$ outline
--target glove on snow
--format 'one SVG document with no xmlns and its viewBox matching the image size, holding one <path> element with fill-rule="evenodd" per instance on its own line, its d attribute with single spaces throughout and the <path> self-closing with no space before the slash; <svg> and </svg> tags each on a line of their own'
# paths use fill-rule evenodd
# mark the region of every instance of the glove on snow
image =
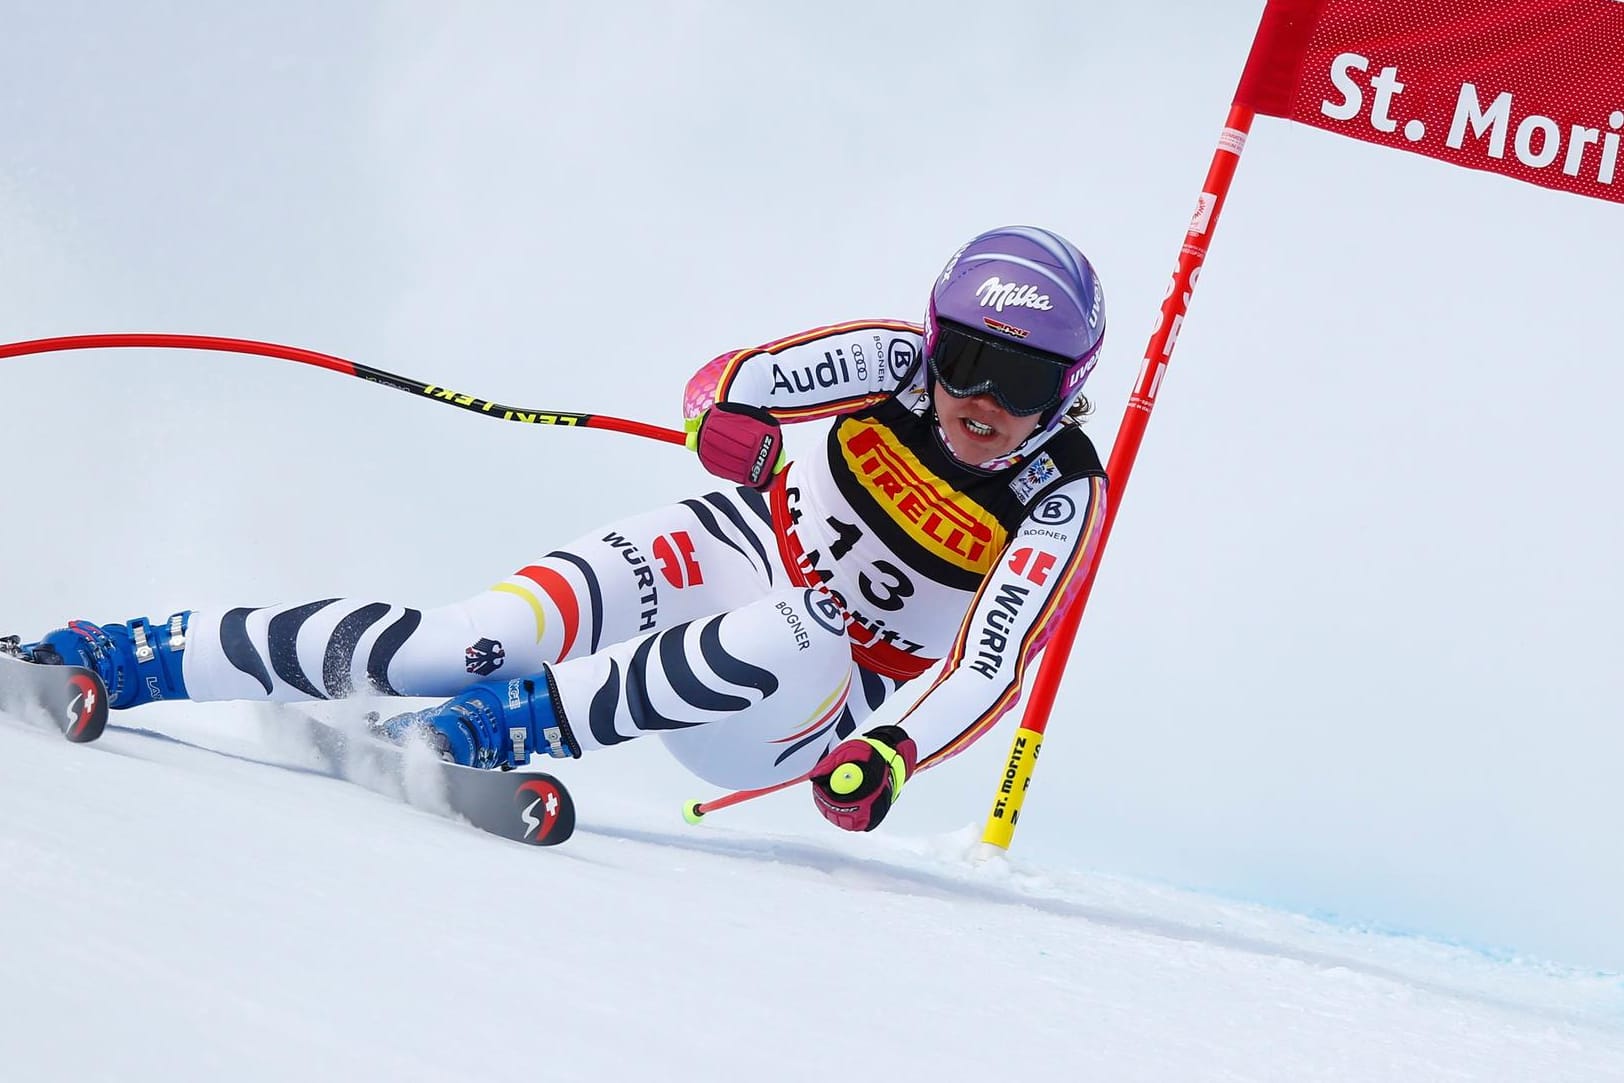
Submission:
<svg viewBox="0 0 1624 1083">
<path fill-rule="evenodd" d="M 684 425 L 688 431 L 687 446 L 696 452 L 707 470 L 718 477 L 759 490 L 766 490 L 783 464 L 783 439 L 779 423 L 768 411 L 759 407 L 719 401 L 697 417 L 688 420 Z"/>
<path fill-rule="evenodd" d="M 897 799 L 908 776 L 915 768 L 917 757 L 916 743 L 898 726 L 881 726 L 863 736 L 840 743 L 817 763 L 810 777 L 815 804 L 822 816 L 847 831 L 869 831 L 878 826 Z"/>
</svg>

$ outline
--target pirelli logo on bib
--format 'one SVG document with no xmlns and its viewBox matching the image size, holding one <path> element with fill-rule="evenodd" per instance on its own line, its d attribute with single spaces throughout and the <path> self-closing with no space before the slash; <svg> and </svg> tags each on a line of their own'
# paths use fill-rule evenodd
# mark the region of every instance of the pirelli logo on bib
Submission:
<svg viewBox="0 0 1624 1083">
<path fill-rule="evenodd" d="M 839 435 L 841 450 L 856 478 L 909 537 L 927 551 L 953 565 L 972 572 L 983 573 L 991 569 L 1006 540 L 1006 530 L 993 514 L 936 476 L 885 427 L 870 419 L 842 423 Z"/>
</svg>

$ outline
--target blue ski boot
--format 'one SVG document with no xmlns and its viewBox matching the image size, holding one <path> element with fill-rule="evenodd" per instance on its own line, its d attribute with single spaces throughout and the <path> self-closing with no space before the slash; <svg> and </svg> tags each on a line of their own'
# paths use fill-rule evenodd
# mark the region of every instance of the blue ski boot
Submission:
<svg viewBox="0 0 1624 1083">
<path fill-rule="evenodd" d="M 397 716 L 377 725 L 383 736 L 398 744 L 414 736 L 424 736 L 444 760 L 478 768 L 510 768 L 527 764 L 533 752 L 544 752 L 555 758 L 579 758 L 580 748 L 551 689 L 550 673 L 545 670 L 530 677 L 494 680 L 478 683 L 437 707 Z"/>
<path fill-rule="evenodd" d="M 35 663 L 79 665 L 99 673 L 107 689 L 110 708 L 123 709 L 155 701 L 188 698 L 181 669 L 190 612 L 172 615 L 165 624 L 155 626 L 144 618 L 103 627 L 85 621 L 71 621 L 66 627 L 49 632 L 37 643 L 22 645 L 23 657 Z"/>
</svg>

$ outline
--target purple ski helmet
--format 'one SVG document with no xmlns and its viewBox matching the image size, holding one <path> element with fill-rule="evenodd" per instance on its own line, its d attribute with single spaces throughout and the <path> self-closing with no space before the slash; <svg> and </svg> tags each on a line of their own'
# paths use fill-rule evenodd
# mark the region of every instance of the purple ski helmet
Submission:
<svg viewBox="0 0 1624 1083">
<path fill-rule="evenodd" d="M 955 252 L 934 285 L 927 312 L 924 351 L 927 381 L 940 381 L 949 393 L 962 397 L 984 393 L 992 394 L 1004 408 L 1019 416 L 1039 415 L 1039 430 L 1049 427 L 1077 399 L 1097 358 L 1105 330 L 1104 294 L 1093 267 L 1075 246 L 1050 230 L 1012 225 L 983 233 Z"/>
</svg>

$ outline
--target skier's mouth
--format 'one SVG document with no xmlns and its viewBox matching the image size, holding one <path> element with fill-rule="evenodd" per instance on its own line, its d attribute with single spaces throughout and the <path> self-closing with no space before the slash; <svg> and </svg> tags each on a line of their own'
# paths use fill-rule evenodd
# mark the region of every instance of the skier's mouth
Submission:
<svg viewBox="0 0 1624 1083">
<path fill-rule="evenodd" d="M 994 427 L 983 422 L 967 417 L 960 417 L 961 427 L 977 440 L 987 440 L 995 437 L 997 433 Z"/>
</svg>

